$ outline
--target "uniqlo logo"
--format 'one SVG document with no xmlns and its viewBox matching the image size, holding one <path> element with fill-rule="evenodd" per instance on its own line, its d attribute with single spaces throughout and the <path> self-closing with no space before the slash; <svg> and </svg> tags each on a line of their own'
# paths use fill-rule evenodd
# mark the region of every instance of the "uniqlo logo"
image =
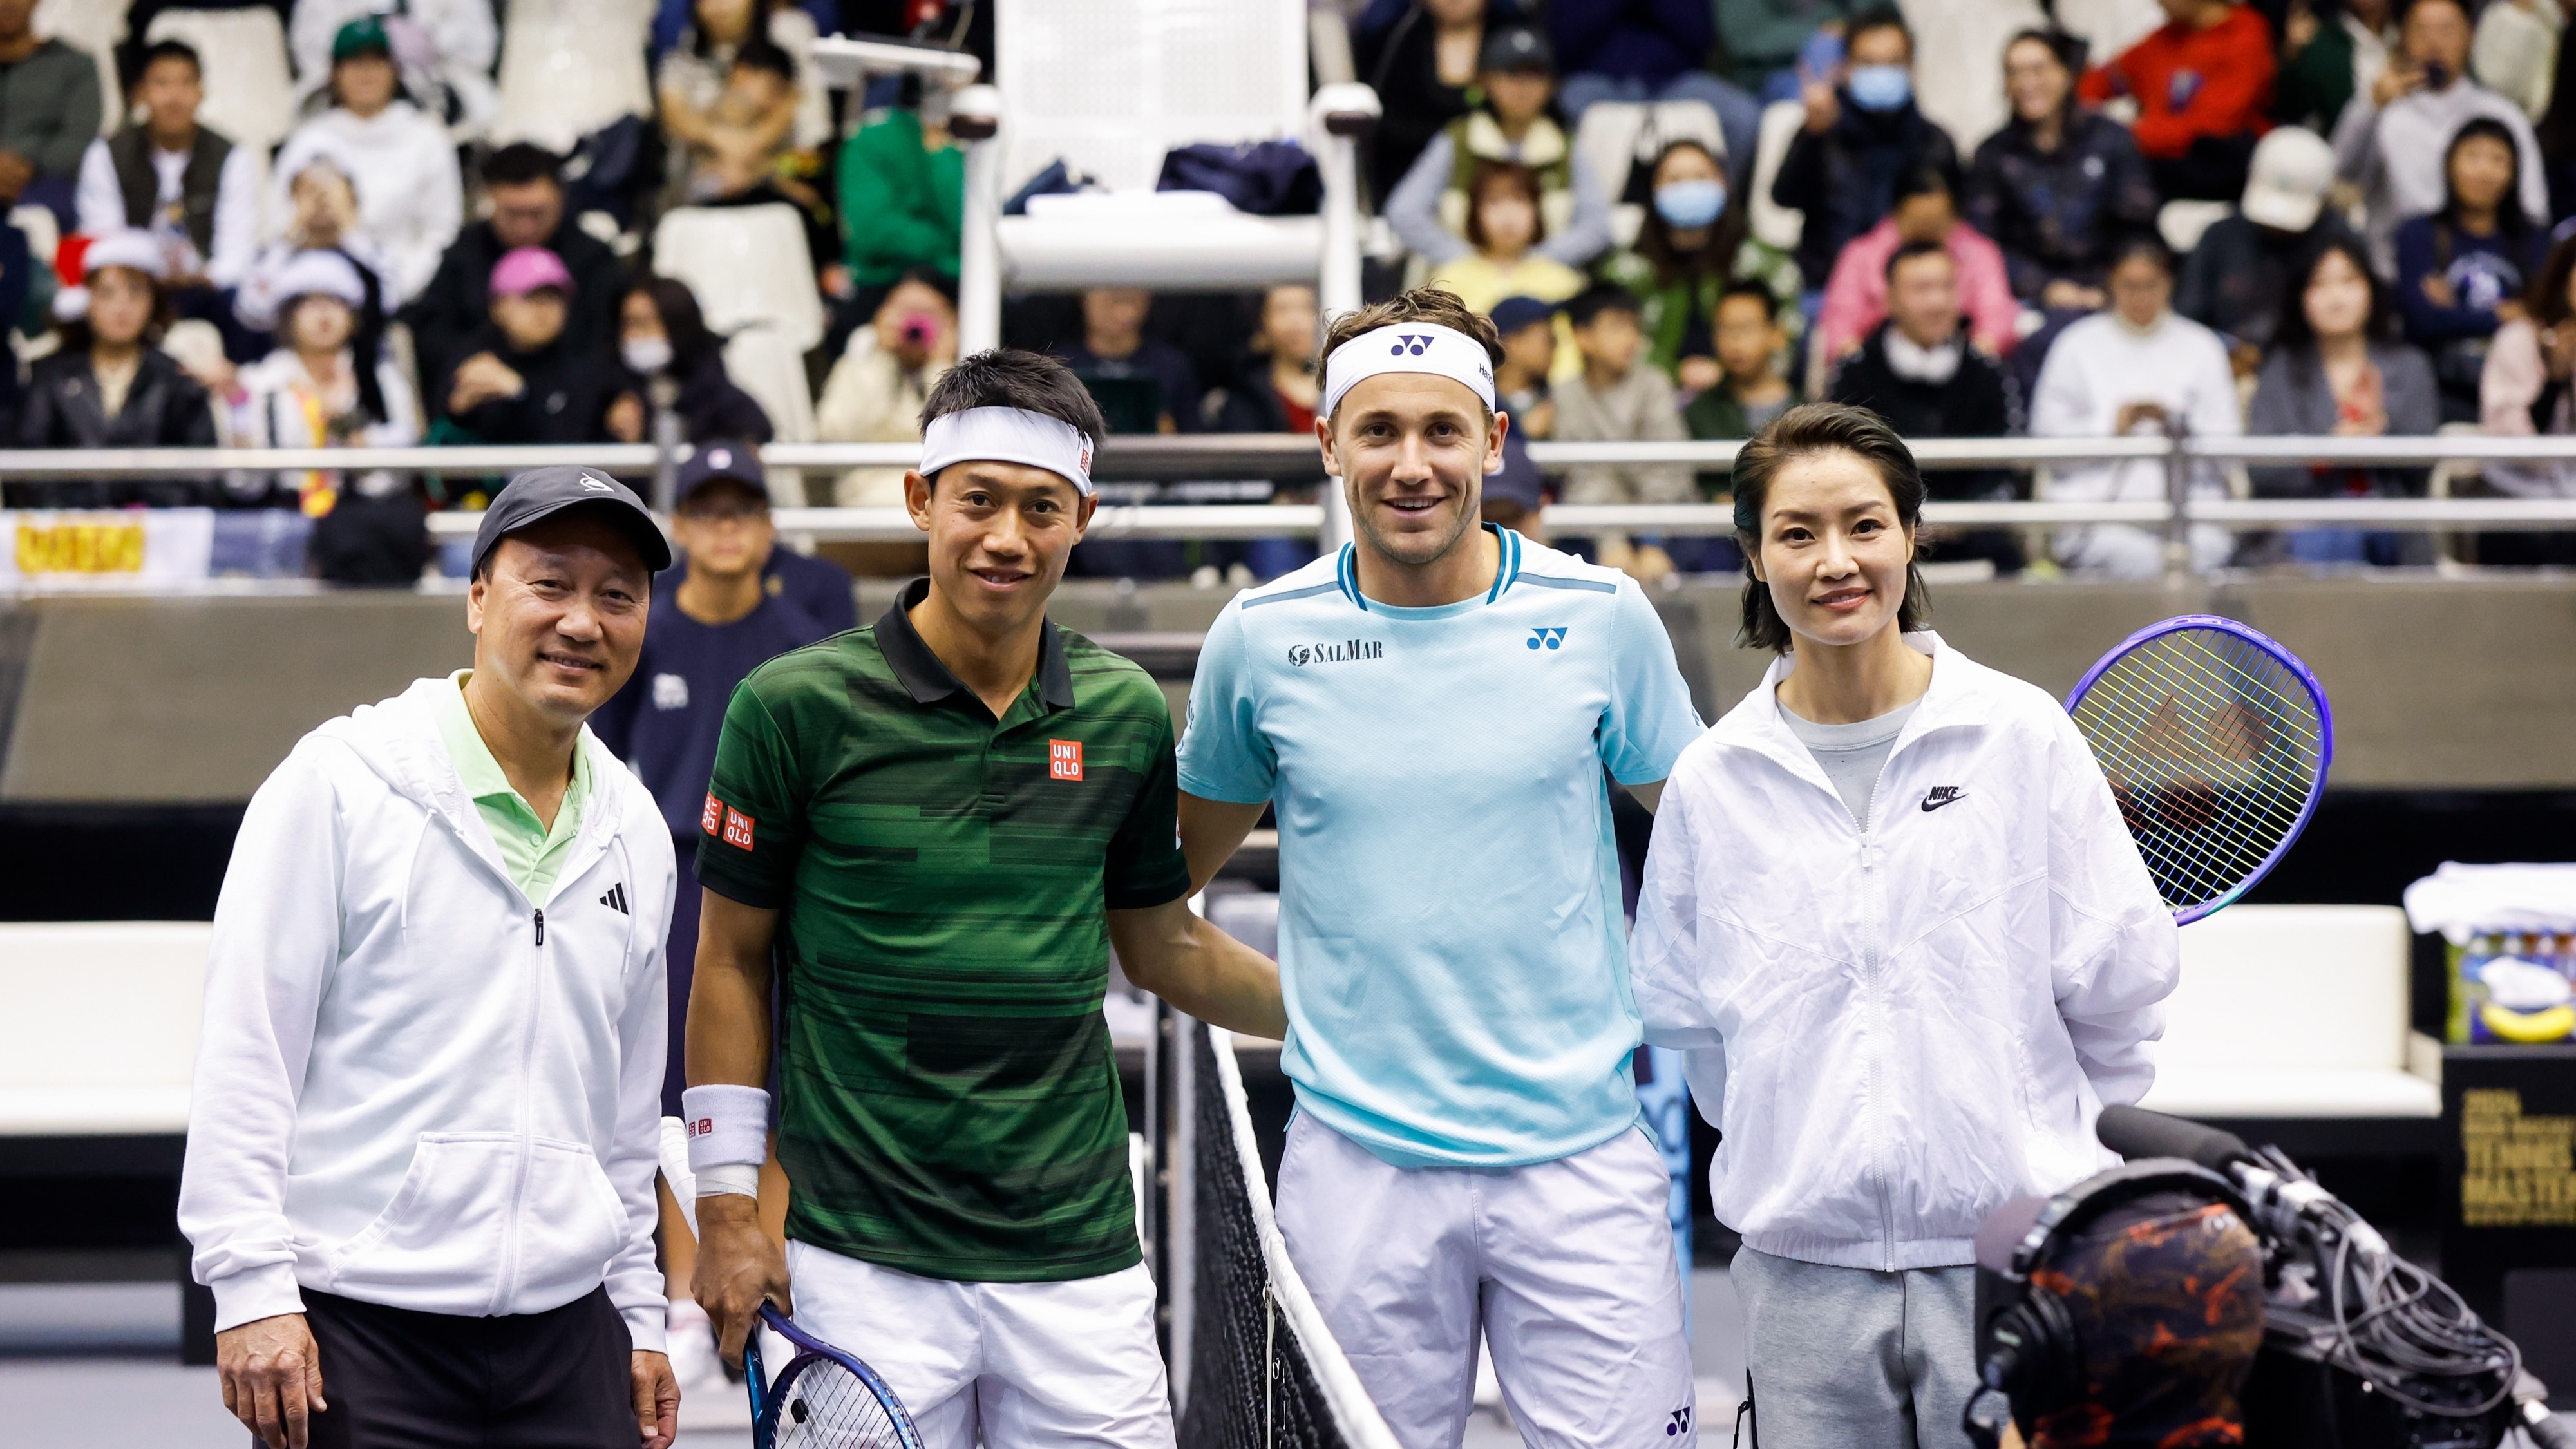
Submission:
<svg viewBox="0 0 2576 1449">
<path fill-rule="evenodd" d="M 700 1118 L 692 1121 L 689 1125 L 689 1135 L 695 1137 L 712 1135 L 712 1118 Z"/>
<path fill-rule="evenodd" d="M 710 792 L 705 798 L 701 818 L 701 828 L 704 833 L 714 835 L 719 834 L 724 808 L 722 802 Z"/>
<path fill-rule="evenodd" d="M 728 806 L 725 810 L 721 836 L 724 843 L 748 850 L 754 847 L 754 819 Z"/>
<path fill-rule="evenodd" d="M 1079 741 L 1049 740 L 1049 777 L 1059 780 L 1078 781 L 1083 780 L 1083 744 Z"/>
</svg>

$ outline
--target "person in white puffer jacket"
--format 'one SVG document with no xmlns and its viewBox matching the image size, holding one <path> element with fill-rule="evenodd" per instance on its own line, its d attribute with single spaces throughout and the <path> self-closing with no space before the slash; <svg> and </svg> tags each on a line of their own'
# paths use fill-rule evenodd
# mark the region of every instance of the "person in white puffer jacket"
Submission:
<svg viewBox="0 0 2576 1449">
<path fill-rule="evenodd" d="M 1751 564 L 1742 641 L 1780 655 L 1758 688 L 1682 753 L 1662 797 L 1631 940 L 1631 981 L 1649 1043 L 1688 1050 L 1693 1100 L 1724 1135 L 1710 1174 L 1716 1215 L 1744 1239 L 1731 1274 L 1745 1313 L 1749 1381 L 1765 1449 L 1964 1443 L 1960 1415 L 1973 1389 L 1973 1233 L 2006 1200 L 2056 1192 L 2114 1161 L 2091 1136 L 2102 1105 L 2137 1101 L 2154 1079 L 2150 1050 L 2177 975 L 2177 933 L 2086 744 L 2059 704 L 2035 687 L 1974 663 L 1922 627 L 1927 607 L 1912 568 L 1924 486 L 1909 450 L 1873 412 L 1820 403 L 1786 412 L 1743 448 L 1733 472 L 1739 534 Z"/>
<path fill-rule="evenodd" d="M 249 803 L 216 908 L 178 1214 L 196 1279 L 214 1292 L 217 1363 L 226 1408 L 274 1448 L 448 1444 L 663 1449 L 674 1435 L 678 1394 L 664 1350 L 665 1303 L 654 1243 L 661 1084 L 666 1058 L 665 935 L 677 882 L 670 836 L 653 796 L 583 723 L 631 677 L 643 645 L 651 574 L 672 555 L 637 496 L 596 470 L 560 465 L 523 474 L 495 499 L 476 538 L 466 623 L 476 636 L 474 667 L 325 723 L 301 740 Z"/>
</svg>

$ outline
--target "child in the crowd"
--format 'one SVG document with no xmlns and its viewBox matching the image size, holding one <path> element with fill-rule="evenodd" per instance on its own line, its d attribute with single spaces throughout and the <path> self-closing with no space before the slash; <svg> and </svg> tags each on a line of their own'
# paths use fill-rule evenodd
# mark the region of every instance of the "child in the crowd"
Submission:
<svg viewBox="0 0 2576 1449">
<path fill-rule="evenodd" d="M 609 414 L 614 406 L 639 407 L 622 368 L 604 346 L 584 347 L 565 335 L 574 280 L 554 252 L 528 246 L 506 253 L 493 268 L 489 285 L 490 326 L 469 341 L 470 353 L 437 390 L 443 412 L 432 442 L 506 444 L 570 444 L 610 442 Z"/>
<path fill-rule="evenodd" d="M 1497 303 L 1490 314 L 1502 341 L 1503 361 L 1494 368 L 1497 405 L 1511 417 L 1511 432 L 1525 440 L 1552 437 L 1556 410 L 1551 397 L 1551 377 L 1559 357 L 1558 308 L 1532 297 L 1514 296 Z"/>
<path fill-rule="evenodd" d="M 1699 439 L 1731 439 L 1749 437 L 1781 413 L 1805 400 L 1799 390 L 1783 376 L 1778 364 L 1787 343 L 1776 299 L 1767 286 L 1750 281 L 1730 284 L 1720 296 L 1714 333 L 1717 356 L 1725 374 L 1719 384 L 1696 395 L 1682 416 L 1689 436 Z"/>
<path fill-rule="evenodd" d="M 1574 269 L 1534 250 L 1546 236 L 1540 183 L 1529 167 L 1511 162 L 1479 161 L 1469 183 L 1470 206 L 1465 231 L 1474 252 L 1441 264 L 1432 273 L 1427 284 L 1456 294 L 1472 311 L 1489 314 L 1506 296 L 1525 295 L 1547 302 L 1563 302 L 1583 289 L 1584 277 Z"/>
<path fill-rule="evenodd" d="M 1672 382 L 1658 369 L 1642 362 L 1643 334 L 1636 300 L 1624 289 L 1605 282 L 1583 291 L 1566 306 L 1580 360 L 1579 371 L 1555 385 L 1556 439 L 1568 441 L 1679 441 L 1685 438 Z M 1684 503 L 1698 501 L 1691 471 L 1687 464 L 1583 465 L 1568 469 L 1561 498 L 1569 504 Z M 1624 534 L 1596 535 L 1599 561 L 1647 582 L 1672 572 L 1673 560 L 1657 539 L 1634 541 Z"/>
<path fill-rule="evenodd" d="M 743 43 L 725 70 L 723 85 L 702 113 L 693 111 L 671 130 L 687 149 L 688 167 L 683 185 L 688 201 L 703 202 L 741 196 L 769 178 L 788 140 L 798 99 L 794 60 L 785 50 L 761 36 Z M 670 96 L 665 93 L 666 121 L 672 114 Z"/>
<path fill-rule="evenodd" d="M 2408 339 L 2431 356 L 2440 385 L 2443 422 L 2473 421 L 2477 417 L 2480 377 L 2495 329 L 2521 314 L 2523 297 L 2547 249 L 2547 233 L 2529 221 L 2514 200 L 2519 192 L 2519 158 L 2513 133 L 2492 117 L 2473 117 L 2450 140 L 2445 162 L 2446 196 L 2442 210 L 2401 223 L 2395 235 L 2398 305 Z"/>
</svg>

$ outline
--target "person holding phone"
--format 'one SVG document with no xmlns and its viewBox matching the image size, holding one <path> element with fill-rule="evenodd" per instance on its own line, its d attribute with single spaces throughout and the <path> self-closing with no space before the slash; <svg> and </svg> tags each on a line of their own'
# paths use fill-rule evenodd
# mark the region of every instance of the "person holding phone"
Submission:
<svg viewBox="0 0 2576 1449">
<path fill-rule="evenodd" d="M 2545 164 L 2529 121 L 2513 102 L 2469 78 L 2466 70 L 2473 31 L 2463 0 L 2414 0 L 2401 13 L 2401 45 L 2374 84 L 2346 105 L 2332 137 L 2339 175 L 2362 188 L 2374 270 L 2385 280 L 2396 277 L 2395 231 L 2404 220 L 2442 210 L 2449 190 L 2445 160 L 2452 138 L 2467 121 L 2486 116 L 2504 126 L 2520 158 L 2515 201 L 2534 222 L 2545 226 L 2550 219 Z"/>
</svg>

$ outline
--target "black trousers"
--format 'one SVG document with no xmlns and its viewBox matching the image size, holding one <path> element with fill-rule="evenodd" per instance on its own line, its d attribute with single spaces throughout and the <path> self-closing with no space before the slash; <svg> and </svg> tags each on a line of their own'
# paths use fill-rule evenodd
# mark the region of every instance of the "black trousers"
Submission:
<svg viewBox="0 0 2576 1449">
<path fill-rule="evenodd" d="M 635 1449 L 640 1441 L 631 1388 L 631 1337 L 603 1287 L 576 1301 L 538 1314 L 473 1318 L 395 1308 L 304 1290 L 307 1322 L 317 1343 L 328 1411 L 310 1419 L 311 1449 Z"/>
</svg>

